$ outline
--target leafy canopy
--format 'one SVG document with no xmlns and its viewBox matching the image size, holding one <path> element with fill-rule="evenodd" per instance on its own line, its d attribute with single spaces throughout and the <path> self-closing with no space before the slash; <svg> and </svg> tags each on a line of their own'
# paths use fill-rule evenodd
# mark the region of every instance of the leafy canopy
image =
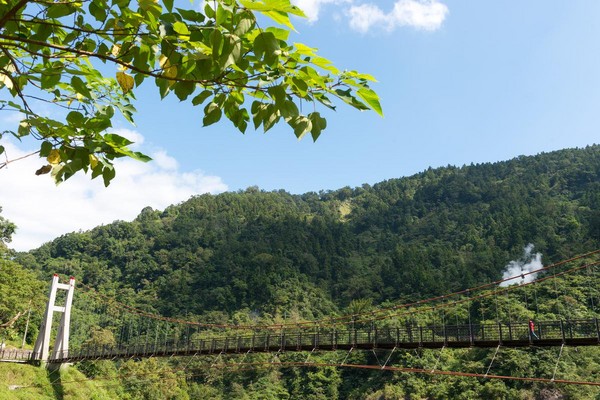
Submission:
<svg viewBox="0 0 600 400">
<path fill-rule="evenodd" d="M 40 141 L 39 155 L 48 161 L 36 174 L 51 173 L 58 184 L 79 171 L 91 171 L 92 179 L 102 175 L 106 186 L 115 176 L 113 159 L 126 156 L 146 162 L 150 158 L 127 147 L 133 142 L 109 131 L 117 111 L 133 123 L 135 89 L 148 80 L 153 81 L 163 99 L 170 94 L 203 108 L 203 125 L 208 126 L 226 118 L 243 133 L 249 124 L 267 131 L 279 122 L 285 121 L 299 139 L 309 133 L 315 141 L 327 125 L 326 120 L 317 110 L 316 103 L 333 110 L 336 98 L 359 110 L 373 110 L 382 115 L 378 96 L 369 86 L 372 76 L 354 71 L 340 71 L 328 60 L 318 55 L 315 49 L 300 43 L 288 43 L 289 34 L 294 29 L 289 16 L 304 16 L 303 12 L 286 0 L 217 0 L 206 3 L 203 11 L 175 7 L 174 0 L 80 0 L 0 0 L 0 109 L 18 111 L 23 116 L 17 130 L 2 132 L 20 138 L 31 136 Z M 258 24 L 257 15 L 269 17 L 277 26 L 263 28 Z M 53 112 L 47 113 L 48 105 L 53 105 Z M 309 107 L 302 107 L 302 103 L 314 103 Z M 308 114 L 301 109 L 312 109 Z"/>
</svg>

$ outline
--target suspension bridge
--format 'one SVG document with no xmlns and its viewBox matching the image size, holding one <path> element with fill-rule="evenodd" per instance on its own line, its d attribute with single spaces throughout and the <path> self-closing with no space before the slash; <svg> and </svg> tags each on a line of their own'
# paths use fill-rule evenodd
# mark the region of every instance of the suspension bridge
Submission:
<svg viewBox="0 0 600 400">
<path fill-rule="evenodd" d="M 235 354 L 301 352 L 308 354 L 307 360 L 314 351 L 386 350 L 392 352 L 405 349 L 496 348 L 556 347 L 572 347 L 600 345 L 600 323 L 596 309 L 599 302 L 596 283 L 599 250 L 519 275 L 433 298 L 314 321 L 300 321 L 261 325 L 219 324 L 185 320 L 156 315 L 122 303 L 83 284 L 78 285 L 99 304 L 103 304 L 103 321 L 96 327 L 109 334 L 109 340 L 96 340 L 88 327 L 73 324 L 78 339 L 70 348 L 71 317 L 76 279 L 71 277 L 67 283 L 60 283 L 59 275 L 54 275 L 38 338 L 32 351 L 0 349 L 0 360 L 56 364 L 98 360 L 138 359 L 151 357 L 200 356 Z M 542 292 L 556 296 L 553 306 L 564 311 L 554 319 L 541 319 L 537 295 Z M 591 308 L 594 313 L 581 316 L 576 310 L 578 300 L 561 293 L 559 286 L 563 287 L 567 280 L 578 287 L 587 308 Z M 54 312 L 62 313 L 56 334 L 52 335 Z M 56 305 L 57 295 L 61 290 L 66 292 L 63 305 Z M 57 337 L 51 352 L 50 341 L 53 336 Z M 380 369 L 390 369 L 386 362 Z M 521 304 L 514 304 L 517 298 Z"/>
</svg>

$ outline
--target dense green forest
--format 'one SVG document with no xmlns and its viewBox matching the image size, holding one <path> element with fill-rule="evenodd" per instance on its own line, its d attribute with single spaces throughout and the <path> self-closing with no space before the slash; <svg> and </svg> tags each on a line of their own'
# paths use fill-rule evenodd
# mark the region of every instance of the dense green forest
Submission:
<svg viewBox="0 0 600 400">
<path fill-rule="evenodd" d="M 86 232 L 70 233 L 27 253 L 8 253 L 3 262 L 19 270 L 19 276 L 34 273 L 46 282 L 53 272 L 76 276 L 80 281 L 129 304 L 163 315 L 209 322 L 254 321 L 302 321 L 360 311 L 379 305 L 409 302 L 498 280 L 509 261 L 521 258 L 525 246 L 532 243 L 547 265 L 600 247 L 600 145 L 571 149 L 495 163 L 433 169 L 412 176 L 354 188 L 296 195 L 282 191 L 266 192 L 254 187 L 240 192 L 198 196 L 163 210 L 143 209 L 133 222 L 118 221 Z M 173 377 L 173 391 L 166 394 L 137 382 L 124 382 L 122 398 L 292 398 L 297 399 L 366 398 L 370 399 L 531 398 L 596 398 L 599 390 L 527 383 L 434 377 L 332 368 L 273 368 L 237 374 L 210 370 L 188 379 Z M 515 313 L 522 318 L 564 318 L 571 311 L 581 317 L 598 317 L 598 278 L 594 275 L 585 281 L 590 289 L 584 293 L 566 280 L 561 283 L 561 297 L 572 300 L 570 311 L 549 293 L 539 293 L 542 306 Z M 508 349 L 500 356 L 503 373 L 535 376 L 553 369 L 557 351 L 540 349 L 525 351 Z M 561 361 L 571 378 L 599 379 L 600 353 L 596 347 L 567 353 Z M 447 369 L 462 370 L 468 367 L 484 369 L 492 355 L 482 350 L 449 350 L 441 361 Z M 400 356 L 418 363 L 433 365 L 438 353 L 424 351 L 417 355 L 408 352 Z M 121 365 L 121 368 L 164 369 L 157 360 Z M 115 374 L 114 365 L 88 366 L 87 374 Z M 356 362 L 373 362 L 368 354 L 352 354 Z M 19 321 L 12 329 L 16 338 L 22 328 Z"/>
</svg>

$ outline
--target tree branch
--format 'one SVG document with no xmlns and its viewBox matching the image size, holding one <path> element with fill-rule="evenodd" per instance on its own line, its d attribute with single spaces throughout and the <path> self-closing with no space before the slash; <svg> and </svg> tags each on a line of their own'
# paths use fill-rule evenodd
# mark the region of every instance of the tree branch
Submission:
<svg viewBox="0 0 600 400">
<path fill-rule="evenodd" d="M 21 0 L 0 19 L 0 29 L 3 28 L 7 21 L 13 17 L 17 12 L 27 4 L 30 0 Z"/>
<path fill-rule="evenodd" d="M 124 36 L 129 34 L 136 36 L 147 36 L 151 34 L 149 32 L 139 33 L 135 27 L 129 28 L 100 29 L 86 29 L 74 26 L 66 25 L 58 23 L 50 22 L 36 17 L 32 17 L 32 19 L 14 18 L 9 19 L 12 21 L 26 24 L 31 23 L 66 29 L 82 33 L 96 34 L 101 35 L 117 36 L 119 35 Z"/>
<path fill-rule="evenodd" d="M 10 160 L 7 159 L 5 162 L 1 163 L 0 164 L 0 169 L 4 168 L 5 167 L 10 163 L 24 159 L 31 156 L 39 153 L 41 151 L 38 151 L 34 152 L 18 158 Z M 0 325 L 1 328 L 3 326 L 1 325 Z"/>
<path fill-rule="evenodd" d="M 6 76 L 10 79 L 16 91 L 18 96 L 22 101 L 24 106 L 27 111 L 32 112 L 31 108 L 30 108 L 28 103 L 23 94 L 20 86 L 18 81 L 13 78 L 6 70 Z M 8 50 L 1 46 L 0 45 L 0 50 L 7 56 L 12 63 L 17 73 L 21 74 L 18 66 L 15 60 Z"/>
<path fill-rule="evenodd" d="M 7 328 L 12 327 L 12 326 L 18 319 L 18 318 L 24 314 L 24 312 L 18 312 L 15 316 L 8 321 L 4 323 L 0 324 L 0 328 Z"/>
<path fill-rule="evenodd" d="M 111 56 L 83 50 L 71 48 L 50 43 L 34 40 L 27 38 L 18 37 L 0 34 L 0 39 L 4 39 L 8 41 L 0 44 L 6 46 L 12 46 L 17 47 L 29 52 L 31 51 L 16 43 L 26 43 L 50 48 L 79 56 L 91 57 L 110 62 L 119 65 L 136 72 L 152 77 L 174 82 L 182 82 L 199 84 L 206 86 L 223 85 L 227 86 L 242 87 L 248 89 L 263 91 L 264 87 L 256 86 L 232 84 L 228 85 L 224 81 L 218 82 L 219 76 L 214 80 L 207 80 L 189 79 L 173 77 L 168 77 L 162 74 L 142 69 L 123 61 L 118 58 Z M 233 82 L 231 79 L 226 82 Z"/>
</svg>

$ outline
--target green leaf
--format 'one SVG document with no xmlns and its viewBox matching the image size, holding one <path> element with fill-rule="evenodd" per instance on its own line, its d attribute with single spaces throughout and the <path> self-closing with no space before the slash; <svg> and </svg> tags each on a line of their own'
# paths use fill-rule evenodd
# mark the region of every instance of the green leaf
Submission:
<svg viewBox="0 0 600 400">
<path fill-rule="evenodd" d="M 269 17 L 278 23 L 286 26 L 292 30 L 295 30 L 289 19 L 289 14 L 303 17 L 307 16 L 297 7 L 291 4 L 289 0 L 265 0 L 261 1 L 247 0 L 240 0 L 240 3 L 247 9 L 260 12 Z"/>
<path fill-rule="evenodd" d="M 289 37 L 290 31 L 285 29 L 273 27 L 269 27 L 264 30 L 267 32 L 273 33 L 276 39 L 283 41 L 287 41 Z"/>
<path fill-rule="evenodd" d="M 47 18 L 60 18 L 69 15 L 73 13 L 77 10 L 76 8 L 67 4 L 63 4 L 59 3 L 60 4 L 54 4 L 50 5 L 47 9 L 47 13 L 46 14 Z"/>
<path fill-rule="evenodd" d="M 210 40 L 213 60 L 218 60 L 221 53 L 222 46 L 223 42 L 223 36 L 221 32 L 217 29 L 218 30 L 213 30 L 213 31 L 210 36 Z"/>
<path fill-rule="evenodd" d="M 236 103 L 241 104 L 244 102 L 244 94 L 240 91 L 233 91 L 229 94 L 231 98 L 235 100 Z"/>
<path fill-rule="evenodd" d="M 253 116 L 254 129 L 255 128 L 256 129 L 261 125 L 264 118 L 264 111 L 266 108 L 266 104 L 263 103 L 257 100 L 254 100 L 251 107 L 251 112 Z"/>
<path fill-rule="evenodd" d="M 104 138 L 107 143 L 114 147 L 124 147 L 134 143 L 128 139 L 119 135 L 115 134 L 109 134 L 111 133 L 104 135 Z"/>
<path fill-rule="evenodd" d="M 351 78 L 359 79 L 365 81 L 369 81 L 376 82 L 376 80 L 372 75 L 363 73 L 360 73 L 356 71 L 345 71 L 343 75 L 344 75 Z"/>
<path fill-rule="evenodd" d="M 185 23 L 178 21 L 179 22 L 175 22 L 172 26 L 174 31 L 180 35 L 189 36 L 190 32 L 190 31 L 188 27 Z"/>
<path fill-rule="evenodd" d="M 238 109 L 230 118 L 230 119 L 239 130 L 243 133 L 246 131 L 249 119 L 249 117 L 248 113 L 246 109 Z"/>
<path fill-rule="evenodd" d="M 298 116 L 289 120 L 288 119 L 288 124 L 294 129 L 294 133 L 298 139 L 302 139 L 302 138 L 306 133 L 311 132 L 312 126 L 311 120 L 304 116 Z"/>
<path fill-rule="evenodd" d="M 116 173 L 114 167 L 110 166 L 105 166 L 102 171 L 102 174 L 105 187 L 109 186 L 111 180 L 115 177 Z"/>
<path fill-rule="evenodd" d="M 255 21 L 254 15 L 247 11 L 242 12 L 242 18 L 238 21 L 237 25 L 234 30 L 235 35 L 240 36 L 240 37 L 244 35 L 248 32 L 254 27 Z"/>
<path fill-rule="evenodd" d="M 307 115 L 311 122 L 311 134 L 314 142 L 317 140 L 323 130 L 327 128 L 327 123 L 326 119 L 321 117 L 319 112 L 314 112 Z"/>
<path fill-rule="evenodd" d="M 212 7 L 211 2 L 205 2 L 204 11 L 206 18 L 213 19 L 215 18 L 215 11 Z"/>
<path fill-rule="evenodd" d="M 73 111 L 69 112 L 66 118 L 67 121 L 71 126 L 76 127 L 80 127 L 84 125 L 85 118 L 84 117 L 80 112 L 76 111 Z"/>
<path fill-rule="evenodd" d="M 205 115 L 203 119 L 203 126 L 208 126 L 213 124 L 217 122 L 221 119 L 222 111 L 218 104 L 211 102 L 204 108 Z"/>
<path fill-rule="evenodd" d="M 291 22 L 287 13 L 280 11 L 269 11 L 263 13 L 266 15 L 276 22 L 280 24 L 284 25 L 295 31 L 295 29 Z"/>
<path fill-rule="evenodd" d="M 180 101 L 183 101 L 187 99 L 194 91 L 196 87 L 196 84 L 192 82 L 186 81 L 182 82 L 176 82 L 172 87 L 173 90 Z"/>
<path fill-rule="evenodd" d="M 91 178 L 94 179 L 102 174 L 103 170 L 103 168 L 102 164 L 98 163 L 96 166 L 92 167 L 92 173 Z"/>
<path fill-rule="evenodd" d="M 299 114 L 299 110 L 295 103 L 290 100 L 286 100 L 279 104 L 278 103 L 278 107 L 281 115 L 286 119 L 292 118 L 298 115 Z"/>
<path fill-rule="evenodd" d="M 339 98 L 343 100 L 343 101 L 359 110 L 369 110 L 370 108 L 361 102 L 356 99 L 352 94 L 351 90 L 349 89 L 346 90 L 338 89 L 333 93 Z"/>
<path fill-rule="evenodd" d="M 51 89 L 55 87 L 60 81 L 61 75 L 60 71 L 56 71 L 55 69 L 48 69 L 41 73 L 41 85 L 42 89 Z"/>
<path fill-rule="evenodd" d="M 283 103 L 286 99 L 286 93 L 284 88 L 280 85 L 276 85 L 268 88 L 268 92 L 270 96 L 274 99 L 275 103 L 278 104 Z"/>
<path fill-rule="evenodd" d="M 312 63 L 317 66 L 336 75 L 339 74 L 339 70 L 335 67 L 332 65 L 331 61 L 322 57 L 316 56 L 311 59 Z"/>
<path fill-rule="evenodd" d="M 378 95 L 372 90 L 368 88 L 361 88 L 356 92 L 359 97 L 372 109 L 378 113 L 379 115 L 383 117 L 383 114 Z"/>
<path fill-rule="evenodd" d="M 40 154 L 39 152 L 40 157 L 46 157 L 51 153 L 49 152 L 53 149 L 53 145 L 49 142 L 47 141 L 43 141 L 40 147 Z"/>
<path fill-rule="evenodd" d="M 95 1 L 91 1 L 89 5 L 89 11 L 90 13 L 97 21 L 102 22 L 106 19 L 107 15 L 106 11 L 106 7 L 102 7 L 99 3 Z"/>
<path fill-rule="evenodd" d="M 218 4 L 218 6 L 216 12 L 216 25 L 219 26 L 225 25 L 232 15 L 232 13 L 224 7 L 223 6 L 222 4 Z"/>
<path fill-rule="evenodd" d="M 195 106 L 202 104 L 203 102 L 211 96 L 213 92 L 208 90 L 205 90 L 199 94 L 192 99 L 192 104 Z"/>
<path fill-rule="evenodd" d="M 302 97 L 306 96 L 308 91 L 308 84 L 303 80 L 297 77 L 292 77 L 292 82 L 294 86 L 297 90 L 298 94 Z"/>
<path fill-rule="evenodd" d="M 31 125 L 25 121 L 21 121 L 17 130 L 17 135 L 16 137 L 20 139 L 22 137 L 29 135 L 31 131 Z"/>
<path fill-rule="evenodd" d="M 309 56 L 314 56 L 317 49 L 313 48 L 310 47 L 302 43 L 294 43 L 294 47 L 296 48 L 296 52 L 299 54 Z"/>
<path fill-rule="evenodd" d="M 1 27 L 4 33 L 23 45 L 14 48 L 14 57 L 23 68 L 12 68 L 13 61 L 0 51 L 0 78 L 5 86 L 8 78 L 14 90 L 6 90 L 7 97 L 18 95 L 16 88 L 24 89 L 23 96 L 44 98 L 47 105 L 59 107 L 41 116 L 38 110 L 25 110 L 22 104 L 15 106 L 28 118 L 14 133 L 18 138 L 35 133 L 40 140 L 42 154 L 49 155 L 55 145 L 60 151 L 62 168 L 54 167 L 53 172 L 59 182 L 81 170 L 91 170 L 93 177 L 103 175 L 106 184 L 115 176 L 111 161 L 119 157 L 128 157 L 145 161 L 147 157 L 128 148 L 129 140 L 110 133 L 115 107 L 130 121 L 135 110 L 131 104 L 134 99 L 133 89 L 143 83 L 156 85 L 162 98 L 172 93 L 180 100 L 203 106 L 202 122 L 206 127 L 226 117 L 243 133 L 250 123 L 267 132 L 283 119 L 292 127 L 296 136 L 301 137 L 310 132 L 315 140 L 326 127 L 326 121 L 319 113 L 301 114 L 300 103 L 319 102 L 330 108 L 335 108 L 326 96 L 336 97 L 356 108 L 373 110 L 382 115 L 378 97 L 367 85 L 372 76 L 352 71 L 340 72 L 313 48 L 301 44 L 287 45 L 292 30 L 291 15 L 305 15 L 288 0 L 224 0 L 203 3 L 204 13 L 195 5 L 175 9 L 175 0 L 92 0 L 86 3 L 77 0 L 41 2 L 37 14 L 33 2 Z M 257 19 L 270 18 L 275 26 L 258 25 Z M 0 6 L 0 15 L 16 0 L 5 1 Z M 77 56 L 88 52 L 93 54 L 89 57 Z M 0 104 L 8 107 L 8 97 Z M 31 101 L 32 109 L 38 105 Z"/>
<path fill-rule="evenodd" d="M 329 108 L 335 111 L 336 107 L 326 95 L 322 93 L 315 93 L 313 97 L 315 100 Z"/>
<path fill-rule="evenodd" d="M 221 55 L 219 64 L 222 70 L 223 70 L 232 65 L 237 63 L 241 57 L 241 53 L 242 43 L 239 37 L 232 35 L 226 35 L 225 40 L 226 46 L 223 47 L 223 51 Z"/>
<path fill-rule="evenodd" d="M 161 98 L 162 99 L 164 99 L 167 95 L 169 93 L 172 82 L 165 79 L 157 78 L 156 78 L 155 82 L 158 87 Z"/>
<path fill-rule="evenodd" d="M 150 157 L 140 152 L 134 152 L 129 149 L 125 147 L 120 148 L 114 150 L 120 156 L 126 156 L 131 158 L 137 161 L 146 162 L 148 162 L 152 160 Z"/>
<path fill-rule="evenodd" d="M 186 20 L 199 23 L 203 22 L 205 19 L 205 15 L 194 10 L 187 10 L 179 8 L 176 8 L 177 12 Z"/>
<path fill-rule="evenodd" d="M 269 130 L 279 121 L 280 117 L 279 110 L 272 104 L 268 104 L 264 106 L 263 117 L 263 126 L 265 134 Z"/>
<path fill-rule="evenodd" d="M 76 92 L 81 94 L 86 97 L 91 99 L 92 97 L 90 90 L 88 88 L 81 78 L 77 76 L 73 76 L 71 79 L 71 85 Z"/>
<path fill-rule="evenodd" d="M 262 32 L 258 34 L 254 41 L 254 48 L 253 48 L 255 55 L 259 58 L 263 58 L 266 63 L 270 65 L 277 61 L 277 57 L 280 51 L 279 43 L 275 36 L 272 32 Z"/>
<path fill-rule="evenodd" d="M 132 159 L 143 162 L 147 162 L 152 161 L 152 158 L 140 152 L 131 152 L 129 155 Z"/>
</svg>

